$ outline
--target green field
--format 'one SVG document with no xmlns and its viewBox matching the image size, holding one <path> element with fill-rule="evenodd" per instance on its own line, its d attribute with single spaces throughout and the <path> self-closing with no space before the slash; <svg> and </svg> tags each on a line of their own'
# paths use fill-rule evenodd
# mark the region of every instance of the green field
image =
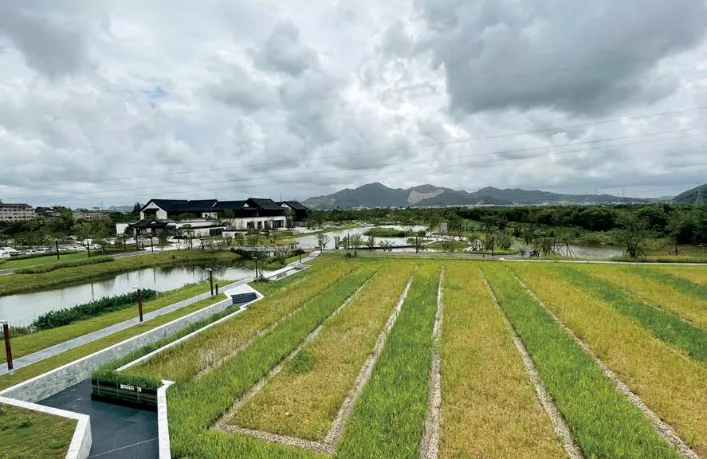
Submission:
<svg viewBox="0 0 707 459">
<path fill-rule="evenodd" d="M 60 260 L 57 260 L 56 254 L 52 254 L 46 256 L 29 258 L 16 260 L 12 259 L 7 260 L 7 262 L 3 264 L 3 269 L 7 269 L 22 268 L 30 266 L 49 265 L 56 263 L 58 261 L 74 261 L 88 259 L 88 252 L 84 251 L 82 252 L 63 254 L 60 251 Z M 92 253 L 92 256 L 98 256 L 103 255 L 99 252 L 95 253 Z"/>
<path fill-rule="evenodd" d="M 567 447 L 557 429 L 566 426 L 570 440 L 585 458 L 681 458 L 678 442 L 701 456 L 707 455 L 707 389 L 705 283 L 707 268 L 654 266 L 582 265 L 371 256 L 348 258 L 331 254 L 314 260 L 310 269 L 278 281 L 255 285 L 266 297 L 239 314 L 125 372 L 124 377 L 159 383 L 160 378 L 176 381 L 167 391 L 172 455 L 176 457 L 311 458 L 332 456 L 343 458 L 417 458 L 430 437 L 430 423 L 438 431 L 437 457 L 552 458 L 567 457 Z M 432 364 L 435 353 L 440 357 L 441 407 L 430 406 Z M 652 418 L 624 394 L 613 378 L 617 378 L 656 415 Z M 657 432 L 656 418 L 679 439 L 671 442 Z M 432 334 L 437 313 L 442 317 L 438 346 Z"/>
<path fill-rule="evenodd" d="M 43 413 L 23 409 L 8 405 L 0 404 L 0 442 L 2 449 L 0 457 L 17 459 L 52 458 L 62 458 L 66 456 L 76 425 L 77 421 L 73 419 L 63 418 Z"/>
</svg>

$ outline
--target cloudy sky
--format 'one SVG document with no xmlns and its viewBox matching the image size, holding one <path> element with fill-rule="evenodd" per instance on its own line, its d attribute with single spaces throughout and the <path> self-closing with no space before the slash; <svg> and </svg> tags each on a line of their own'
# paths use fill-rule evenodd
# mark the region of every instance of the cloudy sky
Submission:
<svg viewBox="0 0 707 459">
<path fill-rule="evenodd" d="M 485 186 L 530 188 L 581 193 L 605 192 L 638 196 L 672 195 L 707 180 L 707 0 L 320 0 L 145 1 L 131 0 L 0 0 L 0 200 L 76 207 L 127 204 L 155 197 L 236 199 L 246 196 L 299 199 L 378 181 L 395 188 L 427 183 L 472 191 Z"/>
</svg>

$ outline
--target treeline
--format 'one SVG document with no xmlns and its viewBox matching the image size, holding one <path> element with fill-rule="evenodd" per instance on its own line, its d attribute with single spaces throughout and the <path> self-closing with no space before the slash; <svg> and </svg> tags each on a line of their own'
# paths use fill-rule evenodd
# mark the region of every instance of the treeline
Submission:
<svg viewBox="0 0 707 459">
<path fill-rule="evenodd" d="M 527 225 L 537 227 L 555 227 L 576 228 L 588 231 L 633 230 L 638 227 L 656 237 L 669 237 L 679 244 L 698 244 L 707 243 L 707 206 L 696 207 L 689 205 L 663 204 L 644 205 L 582 206 L 530 206 L 508 207 L 457 207 L 426 209 L 413 208 L 401 209 L 365 209 L 357 210 L 349 209 L 311 212 L 311 223 L 316 224 L 327 221 L 339 222 L 354 221 L 365 221 L 375 223 L 392 223 L 406 225 L 421 224 L 434 229 L 443 223 L 454 222 L 455 219 L 473 220 L 497 228 L 504 229 L 508 226 Z"/>
<path fill-rule="evenodd" d="M 71 211 L 65 208 L 59 208 L 59 216 L 52 218 L 35 218 L 24 221 L 0 222 L 0 247 L 7 245 L 4 241 L 13 240 L 15 245 L 31 246 L 46 245 L 52 244 L 56 241 L 63 242 L 69 234 L 76 236 L 80 239 L 90 238 L 101 240 L 115 235 L 115 223 L 131 221 L 138 217 L 134 214 L 111 213 L 108 217 L 88 220 L 75 220 Z"/>
</svg>

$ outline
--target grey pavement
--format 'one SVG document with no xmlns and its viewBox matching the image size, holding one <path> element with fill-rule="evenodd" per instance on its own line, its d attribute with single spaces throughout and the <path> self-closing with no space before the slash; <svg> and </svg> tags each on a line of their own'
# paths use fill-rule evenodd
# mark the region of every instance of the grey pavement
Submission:
<svg viewBox="0 0 707 459">
<path fill-rule="evenodd" d="M 17 369 L 40 361 L 89 343 L 139 324 L 139 317 L 130 319 L 52 346 L 28 355 L 17 358 L 13 360 L 14 368 Z M 208 292 L 164 307 L 158 310 L 147 313 L 143 316 L 145 322 L 180 309 L 203 299 L 210 298 Z M 254 276 L 249 276 L 234 283 L 221 287 L 222 291 L 246 284 L 254 280 Z M 304 263 L 315 258 L 320 254 L 314 251 L 301 261 Z M 7 365 L 0 366 L 0 376 L 8 373 Z M 299 260 L 287 265 L 283 270 L 299 265 Z"/>
<path fill-rule="evenodd" d="M 158 437 L 157 416 L 155 412 L 91 400 L 91 382 L 87 379 L 39 402 L 43 405 L 89 415 L 91 424 L 92 442 L 89 458 L 122 459 L 156 459 L 158 455 Z"/>
</svg>

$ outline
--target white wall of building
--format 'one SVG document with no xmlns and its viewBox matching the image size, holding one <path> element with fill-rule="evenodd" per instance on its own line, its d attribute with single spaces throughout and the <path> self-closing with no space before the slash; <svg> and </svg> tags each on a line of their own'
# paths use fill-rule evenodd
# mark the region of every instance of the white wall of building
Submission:
<svg viewBox="0 0 707 459">
<path fill-rule="evenodd" d="M 269 228 L 286 228 L 286 216 L 278 216 L 274 217 L 260 217 L 238 218 L 229 220 L 234 228 L 240 230 L 248 230 L 248 223 L 252 223 L 252 227 L 256 229 L 263 229 L 266 227 L 266 223 L 269 223 Z M 277 226 L 276 221 L 281 224 Z"/>
<path fill-rule="evenodd" d="M 149 202 L 145 207 L 140 213 L 140 219 L 145 219 L 145 214 L 144 210 L 156 210 L 156 217 L 154 217 L 158 220 L 166 220 L 167 218 L 167 212 L 161 209 L 159 206 L 152 202 Z"/>
</svg>

